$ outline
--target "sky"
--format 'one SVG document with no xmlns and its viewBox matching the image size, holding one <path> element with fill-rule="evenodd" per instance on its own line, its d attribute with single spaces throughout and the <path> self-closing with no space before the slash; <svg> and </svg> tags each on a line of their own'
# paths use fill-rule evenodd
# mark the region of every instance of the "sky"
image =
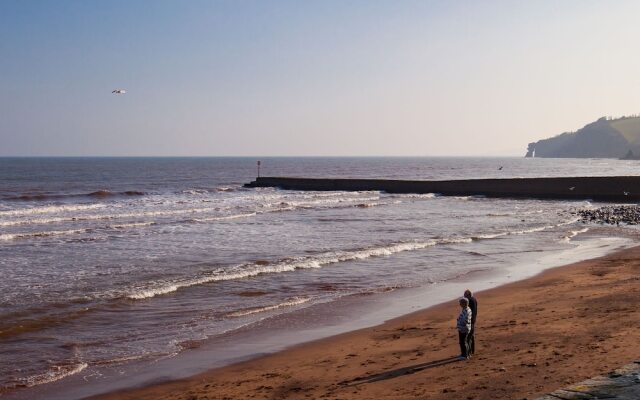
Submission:
<svg viewBox="0 0 640 400">
<path fill-rule="evenodd" d="M 639 1 L 414 1 L 396 0 L 284 1 L 270 0 L 188 1 L 0 0 L 0 156 L 524 156 L 528 143 L 567 131 L 574 131 L 600 117 L 640 113 Z M 111 94 L 113 89 L 127 89 L 124 95 Z"/>
</svg>

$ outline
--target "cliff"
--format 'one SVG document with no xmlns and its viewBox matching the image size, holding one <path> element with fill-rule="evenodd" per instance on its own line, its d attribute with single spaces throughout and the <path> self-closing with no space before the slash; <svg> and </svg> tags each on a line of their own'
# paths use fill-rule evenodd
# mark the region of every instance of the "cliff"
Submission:
<svg viewBox="0 0 640 400">
<path fill-rule="evenodd" d="M 551 138 L 530 143 L 527 150 L 526 157 L 567 158 L 621 158 L 634 159 L 636 155 L 640 155 L 640 116 L 633 116 L 614 119 L 601 118 L 594 122 L 587 125 L 575 132 L 566 132 Z"/>
</svg>

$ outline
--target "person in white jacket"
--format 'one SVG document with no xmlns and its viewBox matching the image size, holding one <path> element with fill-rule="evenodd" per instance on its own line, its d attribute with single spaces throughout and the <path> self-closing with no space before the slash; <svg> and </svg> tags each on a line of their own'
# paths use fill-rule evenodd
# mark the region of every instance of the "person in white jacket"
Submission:
<svg viewBox="0 0 640 400">
<path fill-rule="evenodd" d="M 469 300 L 463 297 L 459 301 L 461 311 L 458 317 L 456 326 L 459 334 L 460 355 L 460 359 L 469 359 L 469 343 L 468 338 L 471 330 L 472 324 L 472 312 L 469 306 Z"/>
</svg>

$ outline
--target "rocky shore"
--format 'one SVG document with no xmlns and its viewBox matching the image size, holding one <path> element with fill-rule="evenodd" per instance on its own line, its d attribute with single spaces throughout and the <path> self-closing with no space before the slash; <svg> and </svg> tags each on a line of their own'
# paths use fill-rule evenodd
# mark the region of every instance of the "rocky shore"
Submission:
<svg viewBox="0 0 640 400">
<path fill-rule="evenodd" d="M 606 206 L 595 209 L 586 209 L 577 211 L 577 215 L 581 218 L 582 222 L 593 222 L 597 223 L 617 225 L 621 224 L 634 225 L 640 224 L 640 207 L 636 205 L 618 205 L 614 206 Z"/>
</svg>

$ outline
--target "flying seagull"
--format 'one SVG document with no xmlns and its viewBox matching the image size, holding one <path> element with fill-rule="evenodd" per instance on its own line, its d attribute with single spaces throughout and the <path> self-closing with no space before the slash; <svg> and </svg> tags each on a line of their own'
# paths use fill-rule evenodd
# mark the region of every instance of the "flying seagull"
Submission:
<svg viewBox="0 0 640 400">
<path fill-rule="evenodd" d="M 498 170 L 502 170 L 503 168 L 503 166 L 499 166 Z"/>
<path fill-rule="evenodd" d="M 116 89 L 112 91 L 112 94 L 125 94 L 126 92 L 126 90 L 122 89 Z"/>
<path fill-rule="evenodd" d="M 573 191 L 575 188 L 575 186 L 573 186 L 568 188 L 570 189 L 568 190 Z"/>
</svg>

